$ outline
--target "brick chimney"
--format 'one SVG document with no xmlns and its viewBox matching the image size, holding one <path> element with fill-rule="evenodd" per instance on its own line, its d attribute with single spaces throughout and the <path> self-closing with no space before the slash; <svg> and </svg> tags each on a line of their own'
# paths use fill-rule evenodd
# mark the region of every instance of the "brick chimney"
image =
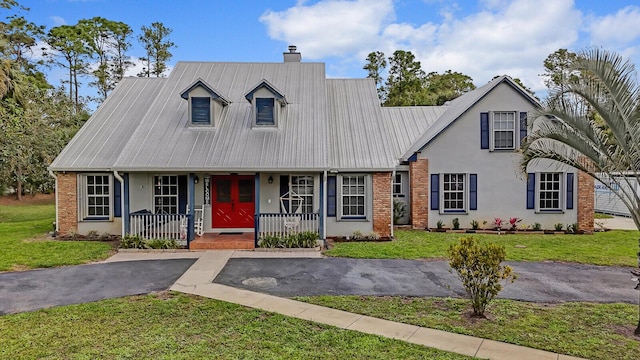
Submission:
<svg viewBox="0 0 640 360">
<path fill-rule="evenodd" d="M 288 48 L 289 52 L 287 52 L 283 53 L 285 63 L 290 62 L 301 62 L 301 53 L 296 51 L 297 47 L 294 45 L 289 45 Z"/>
</svg>

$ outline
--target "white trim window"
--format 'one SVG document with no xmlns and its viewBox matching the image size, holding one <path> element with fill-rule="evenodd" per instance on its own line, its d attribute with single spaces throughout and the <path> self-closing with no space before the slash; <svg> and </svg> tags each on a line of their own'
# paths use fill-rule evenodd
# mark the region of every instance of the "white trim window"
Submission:
<svg viewBox="0 0 640 360">
<path fill-rule="evenodd" d="M 506 149 L 511 150 L 515 149 L 516 139 L 516 112 L 493 112 L 492 126 L 493 142 L 493 150 L 502 150 Z"/>
<path fill-rule="evenodd" d="M 466 211 L 466 174 L 448 174 L 444 173 L 442 179 L 442 211 L 447 212 L 459 212 Z"/>
<path fill-rule="evenodd" d="M 402 173 L 397 172 L 395 175 L 394 180 L 392 185 L 393 187 L 393 196 L 396 197 L 401 197 L 405 195 L 403 195 L 402 182 Z"/>
<path fill-rule="evenodd" d="M 165 213 L 168 214 L 178 214 L 178 176 L 174 175 L 162 175 L 158 176 L 154 176 L 154 191 L 153 195 L 154 207 L 154 213 L 159 214 Z"/>
<path fill-rule="evenodd" d="M 81 184 L 80 191 L 84 194 L 84 198 L 81 197 L 81 218 L 85 220 L 110 220 L 113 215 L 113 195 L 111 189 L 112 179 L 110 174 L 82 174 L 80 180 Z"/>
<path fill-rule="evenodd" d="M 555 173 L 539 173 L 538 192 L 538 209 L 541 211 L 557 211 L 562 210 L 562 173 L 553 172 Z"/>
<path fill-rule="evenodd" d="M 302 199 L 301 204 L 300 203 L 302 213 L 313 213 L 313 206 L 314 184 L 313 176 L 305 175 L 303 176 L 291 175 L 290 188 L 290 192 L 292 192 L 298 196 Z"/>
<path fill-rule="evenodd" d="M 341 202 L 340 206 L 342 218 L 365 219 L 367 212 L 367 186 L 366 175 L 342 175 L 340 182 L 340 198 Z"/>
</svg>

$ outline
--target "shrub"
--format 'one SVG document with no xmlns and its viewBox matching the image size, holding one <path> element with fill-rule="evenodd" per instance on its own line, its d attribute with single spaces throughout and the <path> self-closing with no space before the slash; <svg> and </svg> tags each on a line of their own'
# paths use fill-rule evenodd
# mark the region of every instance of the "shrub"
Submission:
<svg viewBox="0 0 640 360">
<path fill-rule="evenodd" d="M 262 248 L 275 248 L 280 247 L 280 242 L 281 238 L 279 236 L 275 235 L 264 235 L 259 238 L 258 246 Z"/>
<path fill-rule="evenodd" d="M 177 241 L 173 239 L 150 239 L 145 241 L 146 243 L 147 248 L 152 249 L 175 249 L 179 247 Z"/>
<path fill-rule="evenodd" d="M 506 255 L 506 251 L 504 247 L 491 243 L 482 243 L 472 237 L 464 237 L 449 247 L 448 254 L 450 259 L 449 264 L 452 269 L 455 270 L 472 302 L 474 316 L 483 316 L 487 305 L 499 292 L 502 288 L 501 281 L 504 280 L 513 282 L 517 276 L 512 272 L 512 268 L 508 265 L 502 266 L 501 264 L 505 259 Z"/>
<path fill-rule="evenodd" d="M 452 221 L 453 230 L 459 230 L 460 226 L 459 220 L 458 218 L 454 218 Z"/>
<path fill-rule="evenodd" d="M 536 231 L 540 231 L 542 227 L 541 224 L 536 222 L 532 226 L 532 230 Z"/>
<path fill-rule="evenodd" d="M 370 240 L 379 240 L 381 238 L 380 234 L 374 231 L 373 231 L 366 237 Z"/>
<path fill-rule="evenodd" d="M 358 231 L 357 229 L 353 231 L 351 235 L 351 238 L 356 241 L 358 240 L 362 240 L 364 238 L 363 234 L 359 229 Z"/>
<path fill-rule="evenodd" d="M 564 225 L 561 223 L 556 223 L 554 226 L 555 230 L 558 231 L 562 231 Z"/>
<path fill-rule="evenodd" d="M 99 232 L 95 230 L 90 230 L 87 234 L 86 238 L 92 240 L 98 239 L 99 237 Z"/>
<path fill-rule="evenodd" d="M 511 227 L 512 228 L 510 229 L 515 231 L 517 228 L 517 224 L 522 221 L 522 219 L 515 217 L 513 217 L 509 219 L 509 223 Z"/>
<path fill-rule="evenodd" d="M 566 230 L 565 232 L 569 234 L 573 234 L 577 233 L 578 229 L 578 223 L 574 223 L 572 224 L 567 224 Z"/>
<path fill-rule="evenodd" d="M 130 235 L 128 234 L 120 240 L 120 248 L 131 249 L 177 249 L 181 247 L 175 239 L 145 239 L 138 235 Z"/>
<path fill-rule="evenodd" d="M 145 242 L 143 238 L 141 236 L 137 235 L 133 235 L 127 234 L 121 239 L 120 246 L 121 248 L 130 249 L 145 249 Z"/>
<path fill-rule="evenodd" d="M 404 217 L 407 213 L 407 204 L 403 202 L 398 200 L 394 200 L 393 203 L 393 218 L 394 224 L 397 224 L 400 219 Z"/>
<path fill-rule="evenodd" d="M 437 229 L 442 229 L 444 226 L 444 222 L 442 220 L 438 220 L 436 224 Z"/>
<path fill-rule="evenodd" d="M 316 247 L 319 236 L 318 232 L 307 231 L 291 234 L 285 236 L 271 235 L 265 235 L 261 236 L 258 242 L 258 246 L 262 248 L 311 248 Z"/>
<path fill-rule="evenodd" d="M 479 222 L 475 220 L 472 220 L 470 223 L 471 226 L 473 230 L 478 230 L 479 228 Z"/>
</svg>

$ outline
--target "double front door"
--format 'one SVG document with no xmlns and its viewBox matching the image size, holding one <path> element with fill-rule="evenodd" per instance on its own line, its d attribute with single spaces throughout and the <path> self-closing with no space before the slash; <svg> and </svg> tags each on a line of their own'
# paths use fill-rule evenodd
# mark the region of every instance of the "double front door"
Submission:
<svg viewBox="0 0 640 360">
<path fill-rule="evenodd" d="M 255 201 L 254 196 L 255 185 L 254 176 L 240 175 L 223 175 L 212 177 L 212 182 L 213 188 L 212 195 L 212 228 L 254 228 Z"/>
</svg>

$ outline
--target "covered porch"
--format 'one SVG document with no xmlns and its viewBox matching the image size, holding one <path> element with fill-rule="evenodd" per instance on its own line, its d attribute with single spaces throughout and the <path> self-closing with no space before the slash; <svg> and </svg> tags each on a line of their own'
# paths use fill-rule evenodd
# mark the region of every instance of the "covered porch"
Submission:
<svg viewBox="0 0 640 360">
<path fill-rule="evenodd" d="M 260 238 L 267 235 L 282 236 L 305 231 L 318 233 L 319 239 L 326 238 L 322 213 L 325 207 L 323 196 L 326 185 L 326 173 L 299 174 L 270 173 L 194 173 L 173 175 L 128 173 L 123 178 L 123 203 L 124 233 L 150 239 L 155 238 L 175 239 L 190 249 L 252 249 L 256 247 Z"/>
</svg>

